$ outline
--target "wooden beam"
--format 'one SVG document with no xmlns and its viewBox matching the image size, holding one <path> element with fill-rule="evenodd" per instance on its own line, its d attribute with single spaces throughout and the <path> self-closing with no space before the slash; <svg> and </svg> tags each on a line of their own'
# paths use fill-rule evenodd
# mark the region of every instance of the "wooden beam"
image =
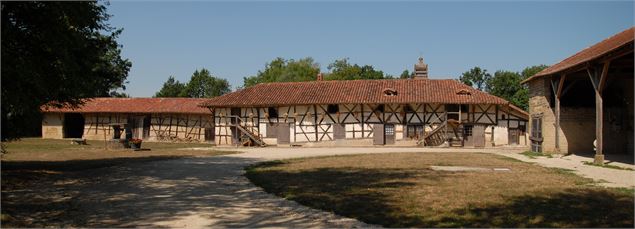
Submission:
<svg viewBox="0 0 635 229">
<path fill-rule="evenodd" d="M 608 72 L 609 67 L 611 62 L 609 61 L 607 61 L 604 65 L 600 76 L 599 79 L 598 90 L 599 88 L 600 93 L 602 92 L 605 86 Z"/>
<path fill-rule="evenodd" d="M 559 85 L 558 83 L 557 91 L 556 95 L 558 99 L 560 99 L 562 95 L 563 85 L 564 87 L 564 81 L 566 80 L 566 76 L 564 73 L 559 80 Z"/>
</svg>

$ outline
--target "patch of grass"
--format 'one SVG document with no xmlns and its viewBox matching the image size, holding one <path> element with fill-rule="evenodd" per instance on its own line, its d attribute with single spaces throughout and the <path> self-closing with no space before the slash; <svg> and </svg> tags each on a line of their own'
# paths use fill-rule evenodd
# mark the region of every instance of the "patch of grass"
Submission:
<svg viewBox="0 0 635 229">
<path fill-rule="evenodd" d="M 614 165 L 606 164 L 597 164 L 592 162 L 586 161 L 584 161 L 583 164 L 588 165 L 600 167 L 613 169 L 624 170 L 628 170 L 633 171 L 633 169 L 629 168 L 622 167 Z"/>
<path fill-rule="evenodd" d="M 522 152 L 521 154 L 526 156 L 532 159 L 536 159 L 538 157 L 543 157 L 552 158 L 554 157 L 550 154 L 543 153 L 531 151 L 524 151 L 526 152 Z"/>
<path fill-rule="evenodd" d="M 590 179 L 580 177 L 567 170 L 546 168 L 526 163 L 502 159 L 495 155 L 467 153 L 401 153 L 395 154 L 355 155 L 315 158 L 296 159 L 257 165 L 247 168 L 246 176 L 254 183 L 268 192 L 304 205 L 387 227 L 633 227 L 633 195 L 624 190 L 588 186 Z M 431 170 L 428 166 L 440 164 L 482 167 L 510 167 L 510 172 L 448 172 Z"/>
<path fill-rule="evenodd" d="M 78 145 L 70 144 L 71 140 L 63 139 L 24 138 L 20 140 L 4 142 L 7 153 L 2 154 L 2 162 L 13 161 L 61 161 L 84 160 L 96 160 L 116 158 L 130 158 L 162 156 L 212 156 L 225 154 L 236 153 L 231 151 L 207 150 L 185 150 L 186 148 L 199 147 L 210 147 L 210 144 L 194 143 L 170 143 L 144 142 L 141 148 L 151 149 L 148 151 L 133 151 L 129 149 L 113 150 L 105 149 L 104 141 L 87 141 L 88 145 Z"/>
</svg>

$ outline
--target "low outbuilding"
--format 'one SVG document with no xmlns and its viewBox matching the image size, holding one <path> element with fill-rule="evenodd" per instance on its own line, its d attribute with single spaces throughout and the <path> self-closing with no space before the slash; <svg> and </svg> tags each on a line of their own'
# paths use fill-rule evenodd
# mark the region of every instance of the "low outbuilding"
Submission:
<svg viewBox="0 0 635 229">
<path fill-rule="evenodd" d="M 92 140 L 102 140 L 111 138 L 115 135 L 113 126 L 128 127 L 132 130 L 133 137 L 149 141 L 180 142 L 211 142 L 214 137 L 212 113 L 209 109 L 197 106 L 207 99 L 187 98 L 93 98 L 86 100 L 84 104 L 77 108 L 48 106 L 42 107 L 43 116 L 42 125 L 42 137 L 55 139 L 70 138 L 80 138 Z"/>
</svg>

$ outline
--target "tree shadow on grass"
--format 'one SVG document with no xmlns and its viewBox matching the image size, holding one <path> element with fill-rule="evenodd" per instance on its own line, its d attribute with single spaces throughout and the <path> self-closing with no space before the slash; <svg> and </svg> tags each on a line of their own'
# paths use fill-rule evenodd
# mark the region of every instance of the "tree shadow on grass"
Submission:
<svg viewBox="0 0 635 229">
<path fill-rule="evenodd" d="M 633 193 L 619 192 L 615 190 L 596 187 L 574 188 L 563 190 L 546 190 L 536 193 L 508 198 L 503 204 L 491 203 L 482 207 L 465 206 L 461 208 L 434 215 L 413 211 L 398 205 L 404 203 L 394 199 L 400 197 L 398 189 L 416 188 L 414 182 L 421 182 L 425 184 L 434 184 L 443 179 L 451 179 L 447 173 L 425 170 L 412 171 L 391 169 L 327 168 L 300 170 L 289 170 L 265 167 L 279 165 L 279 163 L 264 165 L 258 165 L 247 169 L 247 177 L 257 185 L 263 187 L 266 191 L 310 207 L 332 212 L 343 216 L 355 218 L 364 222 L 390 227 L 561 227 L 633 227 Z"/>
<path fill-rule="evenodd" d="M 604 228 L 610 227 L 633 228 L 634 218 L 634 202 L 632 194 L 628 195 L 617 192 L 612 192 L 599 188 L 588 188 L 584 189 L 569 189 L 510 198 L 503 204 L 455 211 L 452 217 L 444 217 L 439 220 L 425 222 L 426 226 L 435 227 L 537 227 L 543 228 L 564 227 L 591 228 L 599 227 Z"/>
<path fill-rule="evenodd" d="M 261 166 L 273 166 L 269 163 L 247 168 L 246 176 L 255 184 L 263 188 L 268 192 L 287 199 L 295 201 L 303 205 L 348 217 L 356 218 L 366 223 L 390 226 L 402 227 L 406 225 L 417 225 L 421 219 L 403 213 L 399 206 L 395 206 L 395 197 L 389 193 L 405 188 L 412 187 L 416 183 L 407 181 L 409 178 L 426 179 L 436 181 L 444 178 L 444 174 L 429 170 L 434 176 L 421 177 L 421 171 L 412 171 L 397 169 L 370 169 L 348 168 L 323 168 L 299 171 L 267 170 L 256 170 Z"/>
</svg>

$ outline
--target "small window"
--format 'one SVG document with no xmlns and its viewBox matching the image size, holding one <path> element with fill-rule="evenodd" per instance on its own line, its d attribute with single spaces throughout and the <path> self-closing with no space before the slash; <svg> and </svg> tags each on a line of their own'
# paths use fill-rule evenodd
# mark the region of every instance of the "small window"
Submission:
<svg viewBox="0 0 635 229">
<path fill-rule="evenodd" d="M 329 104 L 327 107 L 327 112 L 331 114 L 334 114 L 339 112 L 339 106 L 336 104 Z"/>
<path fill-rule="evenodd" d="M 462 104 L 461 107 L 461 111 L 464 112 L 464 113 L 469 111 L 469 106 L 466 104 Z"/>
<path fill-rule="evenodd" d="M 506 118 L 505 114 L 502 114 L 502 119 L 505 120 Z"/>
<path fill-rule="evenodd" d="M 447 105 L 446 106 L 446 111 L 449 112 L 459 112 L 460 107 L 458 106 L 460 105 L 453 104 L 449 104 Z"/>
<path fill-rule="evenodd" d="M 415 112 L 409 104 L 405 104 L 403 107 L 404 112 L 409 113 L 413 113 Z"/>
<path fill-rule="evenodd" d="M 465 125 L 464 128 L 464 135 L 467 136 L 472 136 L 473 128 L 473 126 L 471 125 Z"/>
<path fill-rule="evenodd" d="M 379 104 L 381 105 L 378 105 L 376 109 L 374 110 L 378 112 L 383 112 L 385 111 L 385 107 L 384 104 Z"/>
<path fill-rule="evenodd" d="M 268 107 L 268 110 L 269 118 L 278 118 L 278 113 L 276 108 L 274 107 Z"/>
</svg>

